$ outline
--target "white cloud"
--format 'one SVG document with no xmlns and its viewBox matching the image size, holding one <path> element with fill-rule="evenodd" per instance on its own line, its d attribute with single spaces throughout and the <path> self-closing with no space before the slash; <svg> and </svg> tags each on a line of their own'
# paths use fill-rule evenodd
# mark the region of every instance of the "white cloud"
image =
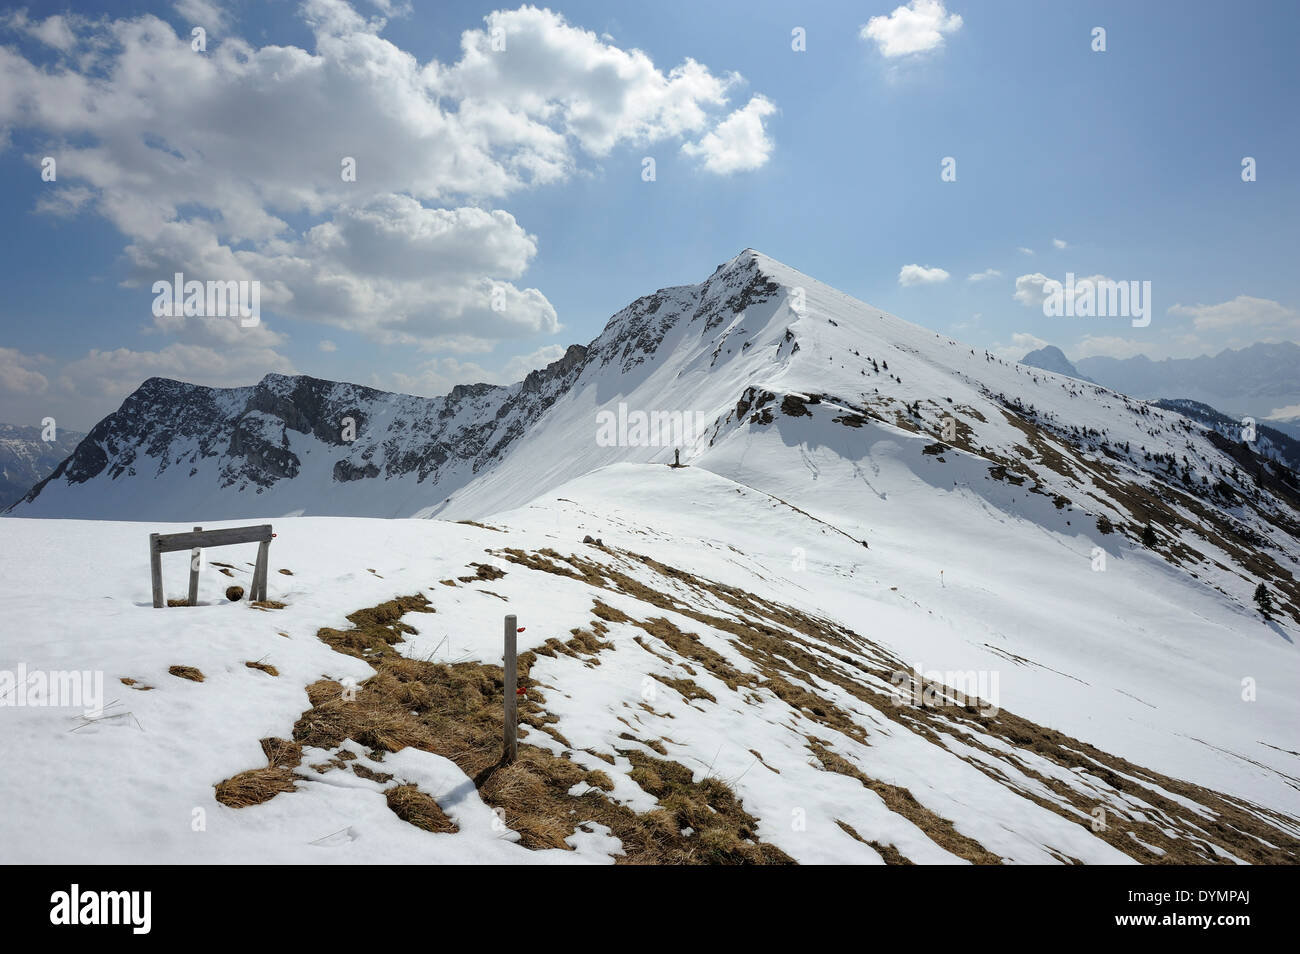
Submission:
<svg viewBox="0 0 1300 954">
<path fill-rule="evenodd" d="M 672 69 L 659 68 L 644 52 L 620 48 L 546 10 L 530 7 L 488 14 L 482 28 L 464 31 L 455 62 L 421 61 L 382 35 L 385 19 L 364 17 L 343 0 L 306 0 L 299 10 L 313 37 L 312 48 L 254 44 L 229 35 L 195 55 L 187 33 L 152 15 L 92 22 L 73 16 L 36 23 L 21 13 L 0 18 L 2 28 L 47 36 L 63 51 L 53 64 L 36 65 L 11 46 L 0 46 L 0 128 L 25 128 L 58 142 L 59 191 L 42 195 L 37 210 L 57 214 L 98 213 L 125 235 L 128 283 L 143 286 L 182 270 L 190 279 L 260 280 L 265 311 L 354 330 L 379 341 L 426 347 L 438 341 L 458 341 L 462 353 L 490 351 L 499 340 L 555 333 L 561 325 L 542 291 L 519 283 L 537 252 L 537 239 L 497 204 L 508 195 L 575 175 L 584 157 L 603 157 L 615 148 L 668 141 L 692 143 L 705 170 L 724 172 L 758 168 L 773 150 L 761 121 L 776 108 L 759 94 L 728 115 L 729 96 L 744 80 L 688 59 Z M 177 0 L 180 17 L 222 20 L 224 7 L 213 0 Z M 384 15 L 400 15 L 407 6 L 384 1 L 375 6 Z M 343 158 L 355 159 L 355 182 L 341 176 Z M 494 36 L 504 37 L 505 50 L 493 49 Z"/>
<path fill-rule="evenodd" d="M 318 347 L 321 352 L 328 353 L 332 353 L 338 350 L 337 345 L 332 340 L 324 339 L 319 342 Z"/>
<path fill-rule="evenodd" d="M 52 15 L 42 20 L 31 20 L 25 8 L 0 14 L 0 24 L 9 29 L 23 33 L 56 50 L 64 52 L 69 50 L 78 42 L 74 26 L 84 26 L 88 21 L 83 17 L 75 15 Z"/>
<path fill-rule="evenodd" d="M 496 376 L 475 362 L 466 362 L 450 356 L 433 359 L 425 363 L 414 373 L 395 371 L 387 375 L 375 374 L 370 381 L 373 387 L 400 393 L 429 397 L 447 395 L 456 384 L 483 383 L 499 383 L 490 379 Z"/>
<path fill-rule="evenodd" d="M 522 380 L 533 370 L 540 369 L 561 358 L 565 354 L 566 348 L 558 343 L 544 346 L 529 354 L 516 356 L 507 361 L 500 372 L 500 376 L 505 382 L 510 383 Z"/>
<path fill-rule="evenodd" d="M 735 111 L 697 143 L 683 143 L 682 152 L 690 156 L 702 159 L 703 169 L 719 174 L 756 170 L 767 162 L 774 145 L 764 129 L 763 118 L 776 112 L 776 106 L 762 95 L 755 95 L 744 108 Z"/>
<path fill-rule="evenodd" d="M 1152 329 L 1148 328 L 1129 337 L 1114 335 L 1085 335 L 1069 350 L 1076 360 L 1099 356 L 1123 359 L 1143 354 L 1154 361 L 1169 358 L 1188 358 L 1214 353 L 1226 346 L 1245 347 L 1255 341 L 1238 341 L 1226 344 L 1222 341 L 1211 341 L 1192 333 L 1179 333 L 1171 330 L 1166 326 L 1160 334 L 1152 334 Z"/>
<path fill-rule="evenodd" d="M 31 365 L 47 363 L 49 359 L 36 355 L 27 355 L 15 349 L 0 347 L 0 392 L 11 394 L 39 394 L 45 392 L 48 386 L 48 380 L 43 374 L 32 369 Z"/>
<path fill-rule="evenodd" d="M 153 317 L 150 323 L 139 328 L 141 335 L 148 336 L 163 334 L 182 343 L 216 347 L 228 351 L 247 349 L 269 349 L 283 346 L 287 340 L 285 335 L 272 329 L 268 321 L 263 318 L 255 325 L 245 327 L 238 316 L 220 317 L 192 317 L 163 315 Z M 154 295 L 149 293 L 144 296 L 152 308 Z"/>
<path fill-rule="evenodd" d="M 61 187 L 43 188 L 36 201 L 36 211 L 60 217 L 71 217 L 79 213 L 96 196 L 91 189 L 80 186 Z"/>
<path fill-rule="evenodd" d="M 1053 246 L 1057 249 L 1064 249 L 1068 247 L 1068 243 L 1064 240 L 1055 238 L 1052 241 Z"/>
<path fill-rule="evenodd" d="M 490 370 L 475 362 L 462 361 L 454 357 L 440 357 L 427 361 L 414 373 L 394 372 L 386 377 L 375 376 L 375 386 L 423 396 L 439 396 L 447 394 L 454 385 L 464 383 L 512 384 L 522 380 L 531 371 L 542 368 L 563 356 L 566 349 L 559 345 L 546 345 L 531 353 L 510 358 L 499 370 Z"/>
<path fill-rule="evenodd" d="M 1274 409 L 1264 416 L 1266 420 L 1281 421 L 1286 421 L 1300 417 L 1300 404 L 1296 404 Z"/>
<path fill-rule="evenodd" d="M 410 197 L 388 194 L 361 208 L 345 207 L 330 220 L 310 229 L 300 241 L 279 243 L 262 255 L 243 257 L 251 273 L 285 284 L 293 296 L 281 309 L 361 332 L 383 341 L 418 343 L 431 336 L 459 333 L 492 340 L 557 332 L 561 328 L 554 309 L 538 289 L 517 287 L 511 280 L 521 277 L 537 250 L 536 238 L 526 233 L 508 212 L 475 208 L 429 209 Z"/>
<path fill-rule="evenodd" d="M 214 387 L 242 386 L 256 381 L 269 371 L 296 372 L 293 363 L 274 349 L 284 338 L 264 326 L 241 329 L 236 319 L 157 319 L 149 329 L 155 333 L 173 333 L 182 338 L 158 350 L 135 350 L 124 347 L 110 350 L 94 349 L 47 375 L 34 368 L 55 363 L 49 358 L 0 347 L 0 393 L 5 397 L 2 421 L 39 420 L 48 415 L 56 418 L 60 425 L 86 429 L 116 408 L 123 398 L 151 376 L 162 376 Z M 171 322 L 183 323 L 179 328 L 168 327 Z"/>
<path fill-rule="evenodd" d="M 1031 256 L 1035 254 L 1033 249 L 1026 247 L 1018 247 L 1017 250 L 1023 254 Z"/>
<path fill-rule="evenodd" d="M 1189 316 L 1198 330 L 1258 329 L 1270 329 L 1280 332 L 1300 333 L 1300 312 L 1282 305 L 1277 301 L 1242 295 L 1228 301 L 1213 305 L 1189 305 L 1175 304 L 1168 309 L 1169 314 Z"/>
<path fill-rule="evenodd" d="M 409 16 L 412 12 L 412 5 L 404 0 L 369 0 L 370 4 L 380 11 L 385 17 L 394 18 Z"/>
<path fill-rule="evenodd" d="M 909 264 L 903 266 L 900 270 L 898 281 L 900 285 L 905 287 L 920 284 L 930 284 L 946 282 L 950 276 L 948 272 L 941 268 Z"/>
<path fill-rule="evenodd" d="M 947 13 L 942 0 L 912 0 L 907 5 L 897 7 L 890 15 L 873 17 L 860 30 L 860 38 L 875 42 L 881 54 L 888 59 L 928 52 L 943 47 L 944 35 L 957 31 L 963 24 L 961 16 Z"/>
<path fill-rule="evenodd" d="M 1000 277 L 1002 273 L 998 270 L 991 268 L 987 268 L 983 272 L 970 274 L 967 280 L 973 282 L 982 281 L 991 278 Z"/>
<path fill-rule="evenodd" d="M 159 351 L 138 351 L 122 348 L 105 351 L 93 349 L 85 356 L 65 365 L 60 372 L 60 385 L 68 392 L 90 400 L 97 405 L 116 400 L 138 387 L 148 377 L 161 376 L 213 387 L 230 387 L 244 385 L 260 379 L 266 372 L 296 373 L 292 363 L 272 350 L 260 348 L 218 348 L 174 342 Z"/>
<path fill-rule="evenodd" d="M 229 24 L 228 14 L 221 4 L 210 0 L 177 0 L 172 4 L 177 13 L 189 27 L 202 27 L 207 33 L 216 33 L 225 29 Z"/>
<path fill-rule="evenodd" d="M 1152 358 L 1167 356 L 1150 337 L 1095 336 L 1086 334 L 1071 350 L 1077 360 L 1097 356 L 1108 356 L 1122 359 L 1144 354 Z"/>
<path fill-rule="evenodd" d="M 990 352 L 1008 361 L 1018 362 L 1028 353 L 1046 346 L 1049 342 L 1034 335 L 1022 332 L 1012 333 L 1010 344 L 995 344 L 989 347 Z"/>
<path fill-rule="evenodd" d="M 1027 307 L 1041 305 L 1047 296 L 1044 287 L 1046 283 L 1053 280 L 1040 272 L 1018 276 L 1015 281 L 1014 299 Z"/>
<path fill-rule="evenodd" d="M 1047 283 L 1052 282 L 1063 285 L 1063 280 L 1050 278 L 1042 273 L 1034 273 L 1017 276 L 1015 284 L 1016 289 L 1012 298 L 1027 307 L 1041 306 L 1048 296 L 1045 287 Z M 1076 278 L 1074 284 L 1077 289 L 1086 283 L 1094 284 L 1107 280 L 1106 276 L 1099 274 L 1091 276 Z"/>
<path fill-rule="evenodd" d="M 701 133 L 713 126 L 713 112 L 726 104 L 729 91 L 743 81 L 736 73 L 716 77 L 707 67 L 689 58 L 665 74 L 640 50 L 622 50 L 592 33 L 570 25 L 558 14 L 530 6 L 511 11 L 496 11 L 485 17 L 486 29 L 466 31 L 461 37 L 462 58 L 447 69 L 431 65 L 430 85 L 433 92 L 459 101 L 458 119 L 469 123 L 476 133 L 520 151 L 524 166 L 537 165 L 549 173 L 568 162 L 567 136 L 592 155 L 605 155 L 619 142 L 643 143 Z M 504 39 L 506 50 L 493 50 L 493 34 Z"/>
</svg>

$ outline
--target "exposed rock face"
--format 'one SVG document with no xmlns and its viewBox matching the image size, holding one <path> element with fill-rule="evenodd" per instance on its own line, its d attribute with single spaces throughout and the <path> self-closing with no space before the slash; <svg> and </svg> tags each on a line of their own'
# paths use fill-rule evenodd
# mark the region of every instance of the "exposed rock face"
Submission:
<svg viewBox="0 0 1300 954">
<path fill-rule="evenodd" d="M 304 376 L 269 374 L 252 387 L 214 389 L 161 378 L 148 379 L 76 446 L 76 450 L 22 500 L 35 501 L 48 483 L 83 484 L 94 479 L 161 475 L 179 467 L 200 482 L 214 479 L 201 471 L 214 471 L 217 488 L 258 493 L 304 475 L 306 456 L 325 455 L 329 479 L 340 485 L 412 476 L 437 499 L 436 486 L 453 489 L 495 463 L 586 373 L 627 374 L 655 355 L 670 330 L 681 324 L 705 336 L 747 308 L 777 295 L 780 286 L 763 273 L 748 249 L 699 285 L 670 287 L 636 300 L 611 318 L 601 335 L 588 345 L 570 345 L 562 357 L 513 385 L 460 384 L 444 397 L 422 398 Z"/>
<path fill-rule="evenodd" d="M 205 460 L 216 458 L 218 487 L 257 490 L 300 476 L 303 452 L 322 450 L 334 457 L 330 474 L 336 482 L 346 483 L 412 474 L 421 482 L 435 481 L 446 468 L 463 468 L 474 474 L 499 457 L 578 377 L 590 356 L 587 346 L 571 345 L 560 359 L 511 386 L 480 384 L 456 385 L 445 398 L 422 398 L 310 377 L 269 374 L 253 387 L 214 389 L 162 378 L 150 378 L 76 445 L 72 453 L 22 499 L 35 500 L 49 481 L 81 484 L 101 476 L 114 480 L 122 476 L 157 475 L 175 467 L 190 467 L 192 475 Z M 616 335 L 611 350 L 627 339 Z"/>
<path fill-rule="evenodd" d="M 205 460 L 216 459 L 218 487 L 259 490 L 300 476 L 303 452 L 323 451 L 334 457 L 331 470 L 334 481 L 345 483 L 412 474 L 421 482 L 435 481 L 446 468 L 464 467 L 472 475 L 496 459 L 574 382 L 588 360 L 588 347 L 573 344 L 560 359 L 511 386 L 478 384 L 456 385 L 445 398 L 423 398 L 308 377 L 269 374 L 253 387 L 214 389 L 162 378 L 150 378 L 76 445 L 71 453 L 21 499 L 34 500 L 50 481 L 81 485 L 93 479 L 159 475 L 171 468 L 188 467 L 194 475 Z"/>
</svg>

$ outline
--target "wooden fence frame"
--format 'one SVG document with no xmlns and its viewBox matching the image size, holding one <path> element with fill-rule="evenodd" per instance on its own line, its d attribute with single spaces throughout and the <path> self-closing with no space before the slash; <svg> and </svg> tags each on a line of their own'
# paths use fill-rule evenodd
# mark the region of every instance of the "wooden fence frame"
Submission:
<svg viewBox="0 0 1300 954">
<path fill-rule="evenodd" d="M 191 532 L 167 534 L 151 533 L 149 539 L 153 606 L 158 609 L 167 606 L 162 585 L 161 553 L 185 550 L 192 550 L 188 594 L 188 606 L 197 604 L 198 579 L 198 558 L 200 550 L 210 547 L 257 542 L 259 546 L 253 577 L 249 590 L 249 601 L 265 600 L 267 596 L 267 581 L 270 544 L 275 535 L 270 524 L 205 531 L 196 526 Z"/>
</svg>

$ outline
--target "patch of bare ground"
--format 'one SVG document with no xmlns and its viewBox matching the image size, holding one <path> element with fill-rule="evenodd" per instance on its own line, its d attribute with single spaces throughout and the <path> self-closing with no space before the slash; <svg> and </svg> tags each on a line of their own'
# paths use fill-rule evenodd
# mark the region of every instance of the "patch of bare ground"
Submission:
<svg viewBox="0 0 1300 954">
<path fill-rule="evenodd" d="M 279 676 L 278 669 L 273 665 L 260 661 L 246 661 L 245 666 L 268 674 L 275 677 Z"/>
<path fill-rule="evenodd" d="M 664 685 L 673 689 L 689 702 L 698 699 L 705 699 L 710 702 L 717 702 L 716 697 L 706 690 L 698 686 L 693 680 L 686 678 L 674 678 L 655 673 L 651 673 L 652 678 Z"/>
<path fill-rule="evenodd" d="M 204 675 L 198 668 L 184 665 L 173 665 L 168 670 L 169 674 L 177 677 L 196 682 L 203 682 L 205 679 Z"/>
<path fill-rule="evenodd" d="M 488 581 L 498 579 L 505 575 L 505 571 L 493 566 L 486 564 L 473 563 L 469 565 L 474 567 L 476 572 L 472 575 L 462 576 L 457 578 L 460 582 L 467 583 L 479 581 Z"/>
<path fill-rule="evenodd" d="M 412 825 L 423 830 L 436 833 L 447 833 L 459 831 L 458 826 L 447 817 L 434 798 L 414 785 L 409 783 L 395 786 L 385 791 L 386 804 L 398 817 Z M 359 774 L 363 766 L 354 766 L 354 770 Z"/>
<path fill-rule="evenodd" d="M 280 793 L 293 791 L 295 787 L 295 777 L 291 768 L 282 766 L 269 766 L 242 772 L 215 785 L 215 797 L 218 802 L 231 808 L 240 808 L 263 803 Z"/>
<path fill-rule="evenodd" d="M 296 766 L 302 759 L 302 747 L 299 743 L 274 737 L 268 737 L 259 741 L 269 766 L 289 767 Z"/>
<path fill-rule="evenodd" d="M 835 823 L 851 837 L 858 841 L 871 847 L 881 855 L 887 865 L 912 865 L 915 863 L 907 859 L 893 844 L 883 844 L 879 842 L 865 840 L 851 825 L 837 818 Z"/>
</svg>

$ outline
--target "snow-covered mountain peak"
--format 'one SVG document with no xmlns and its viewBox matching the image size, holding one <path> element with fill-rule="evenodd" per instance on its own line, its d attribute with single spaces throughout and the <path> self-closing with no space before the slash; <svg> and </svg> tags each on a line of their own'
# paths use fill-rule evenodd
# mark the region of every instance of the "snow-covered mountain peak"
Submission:
<svg viewBox="0 0 1300 954">
<path fill-rule="evenodd" d="M 934 494 L 961 493 L 973 505 L 1054 533 L 1079 534 L 1105 549 L 1143 538 L 1148 524 L 1170 557 L 1188 566 L 1205 561 L 1241 567 L 1228 589 L 1246 606 L 1250 580 L 1275 579 L 1286 603 L 1300 613 L 1294 574 L 1300 488 L 1292 471 L 1178 413 L 1070 377 L 1011 363 L 868 305 L 752 249 L 745 249 L 698 284 L 667 287 L 637 299 L 613 315 L 598 337 L 512 385 L 462 384 L 443 397 L 425 398 L 307 377 L 271 374 L 249 388 L 212 389 L 153 377 L 85 438 L 71 457 L 12 510 L 15 514 L 191 520 L 298 513 L 483 518 L 610 465 L 686 462 L 826 517 L 857 540 L 870 539 L 881 507 L 909 497 L 928 507 Z"/>
</svg>

